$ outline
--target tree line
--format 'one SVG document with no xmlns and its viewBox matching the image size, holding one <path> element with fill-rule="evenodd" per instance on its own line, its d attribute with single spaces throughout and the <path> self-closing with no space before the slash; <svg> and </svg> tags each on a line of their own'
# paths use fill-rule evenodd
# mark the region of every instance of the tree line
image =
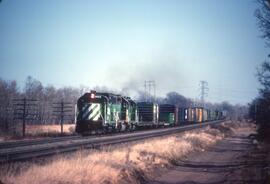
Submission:
<svg viewBox="0 0 270 184">
<path fill-rule="evenodd" d="M 57 88 L 51 85 L 43 86 L 41 82 L 30 76 L 26 78 L 26 80 L 23 89 L 19 91 L 19 86 L 15 80 L 9 81 L 0 79 L 0 127 L 6 131 L 15 131 L 16 127 L 20 125 L 20 120 L 16 119 L 16 116 L 15 112 L 18 105 L 22 105 L 22 99 L 26 99 L 36 106 L 26 106 L 26 114 L 30 117 L 26 117 L 27 121 L 27 124 L 56 124 L 60 122 L 60 117 L 54 113 L 55 109 L 54 110 L 55 105 L 63 100 L 63 102 L 68 103 L 72 105 L 72 110 L 65 118 L 65 122 L 70 123 L 74 123 L 74 106 L 78 97 L 87 89 L 84 87 L 79 88 L 67 87 Z M 22 106 L 18 107 L 22 109 Z"/>
<path fill-rule="evenodd" d="M 267 59 L 257 68 L 256 76 L 258 80 L 261 85 L 258 96 L 254 99 L 252 101 L 249 105 L 249 117 L 257 123 L 258 127 L 259 138 L 261 138 L 270 141 L 270 63 L 269 59 L 270 55 L 269 54 Z M 255 12 L 255 16 L 258 20 L 257 24 L 262 34 L 261 36 L 265 41 L 267 47 L 270 47 L 270 5 L 269 1 L 263 0 L 257 0 L 259 7 Z"/>
<path fill-rule="evenodd" d="M 71 111 L 65 116 L 64 123 L 74 123 L 75 115 L 75 105 L 78 98 L 86 92 L 90 92 L 90 88 L 83 86 L 77 88 L 73 87 L 65 87 L 57 88 L 51 85 L 45 86 L 39 81 L 30 76 L 28 76 L 25 81 L 23 88 L 20 90 L 16 81 L 11 79 L 11 81 L 0 79 L 0 128 L 5 131 L 14 132 L 21 124 L 21 120 L 16 118 L 15 112 L 18 104 L 23 102 L 19 100 L 25 99 L 29 101 L 30 104 L 34 104 L 36 106 L 28 106 L 26 114 L 27 124 L 60 124 L 60 116 L 56 116 L 54 112 L 55 110 L 55 106 L 61 102 L 68 103 L 71 107 Z M 201 104 L 194 103 L 194 101 L 176 92 L 170 92 L 164 97 L 159 97 L 155 99 L 151 96 L 149 101 L 154 101 L 160 104 L 164 103 L 173 104 L 182 107 L 186 107 L 201 106 Z M 226 102 L 213 104 L 209 103 L 204 104 L 206 108 L 214 110 L 224 110 L 230 118 L 236 119 L 240 117 L 243 118 L 247 109 L 243 106 L 234 106 Z M 105 87 L 94 87 L 94 90 L 102 92 L 106 92 L 121 93 Z M 145 94 L 141 91 L 138 91 L 138 95 L 134 101 L 144 101 Z M 20 109 L 23 106 L 19 106 Z"/>
</svg>

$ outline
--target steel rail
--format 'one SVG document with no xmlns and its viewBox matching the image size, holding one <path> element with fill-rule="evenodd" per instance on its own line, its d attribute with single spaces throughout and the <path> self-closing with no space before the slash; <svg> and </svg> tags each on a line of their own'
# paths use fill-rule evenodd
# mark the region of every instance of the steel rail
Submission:
<svg viewBox="0 0 270 184">
<path fill-rule="evenodd" d="M 74 139 L 81 138 L 81 136 L 77 135 L 72 135 L 68 136 L 47 138 L 43 138 L 30 140 L 16 140 L 12 141 L 0 142 L 0 151 L 1 149 L 12 148 L 22 146 L 26 146 L 39 144 L 43 144 L 56 142 L 69 140 Z"/>
<path fill-rule="evenodd" d="M 75 151 L 82 149 L 98 149 L 104 146 L 119 144 L 151 138 L 168 135 L 193 129 L 200 128 L 204 127 L 208 125 L 220 123 L 226 120 L 217 120 L 219 121 L 208 122 L 197 124 L 183 126 L 175 127 L 164 129 L 157 129 L 141 132 L 136 132 L 128 134 L 120 134 L 116 136 L 98 137 L 94 137 L 87 139 L 83 139 L 72 141 L 67 142 L 62 144 L 64 142 L 52 143 L 47 145 L 43 145 L 43 147 L 37 147 L 33 146 L 29 148 L 25 147 L 24 149 L 12 150 L 14 149 L 0 150 L 0 163 L 4 163 L 18 161 L 23 161 L 40 157 L 48 156 L 63 153 Z"/>
</svg>

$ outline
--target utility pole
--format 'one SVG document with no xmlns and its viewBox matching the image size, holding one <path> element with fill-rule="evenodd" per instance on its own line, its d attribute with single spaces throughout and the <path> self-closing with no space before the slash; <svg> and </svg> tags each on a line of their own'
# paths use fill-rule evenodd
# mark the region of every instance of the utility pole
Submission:
<svg viewBox="0 0 270 184">
<path fill-rule="evenodd" d="M 15 99 L 13 100 L 14 110 L 14 119 L 22 120 L 23 125 L 22 129 L 22 133 L 23 137 L 25 137 L 26 127 L 26 120 L 32 120 L 36 119 L 33 117 L 37 116 L 37 113 L 33 112 L 33 107 L 35 107 L 38 105 L 35 103 L 33 103 L 37 101 L 38 100 L 32 99 L 22 98 L 24 99 Z M 32 113 L 31 111 L 32 109 Z M 31 117 L 32 115 L 32 119 Z"/>
<path fill-rule="evenodd" d="M 147 81 L 145 81 L 144 84 L 144 100 L 147 101 L 147 90 L 146 92 L 147 88 Z"/>
<path fill-rule="evenodd" d="M 257 105 L 257 101 L 255 101 L 255 108 L 254 106 L 255 110 L 254 108 L 255 112 L 255 120 L 257 123 L 257 112 L 258 108 Z"/>
<path fill-rule="evenodd" d="M 22 103 L 23 109 L 22 108 L 23 111 L 23 115 L 22 113 L 23 121 L 23 138 L 25 135 L 25 125 L 26 111 L 26 98 L 23 99 L 23 105 Z"/>
<path fill-rule="evenodd" d="M 156 100 L 156 85 L 155 81 L 153 81 L 154 95 L 154 103 Z"/>
<path fill-rule="evenodd" d="M 52 107 L 56 110 L 53 111 L 54 115 L 54 116 L 59 117 L 60 117 L 61 134 L 62 136 L 63 134 L 63 125 L 65 118 L 66 117 L 71 115 L 67 114 L 68 112 L 72 112 L 72 108 L 74 107 L 70 106 L 73 104 L 66 102 L 64 102 L 63 99 L 59 102 L 55 103 L 53 103 L 54 106 Z"/>
<path fill-rule="evenodd" d="M 156 99 L 156 84 L 154 80 L 148 80 L 150 81 L 145 81 L 144 85 L 145 97 L 145 101 L 148 101 L 148 95 L 149 97 L 149 101 L 151 100 L 151 96 L 152 89 L 153 86 L 153 90 L 154 94 L 152 96 L 154 96 L 154 102 Z M 148 89 L 148 94 L 147 92 Z"/>
<path fill-rule="evenodd" d="M 200 85 L 199 83 L 200 89 L 200 97 L 203 108 L 205 107 L 205 98 L 208 94 L 209 89 L 208 86 L 208 82 L 206 81 L 200 81 Z"/>
</svg>

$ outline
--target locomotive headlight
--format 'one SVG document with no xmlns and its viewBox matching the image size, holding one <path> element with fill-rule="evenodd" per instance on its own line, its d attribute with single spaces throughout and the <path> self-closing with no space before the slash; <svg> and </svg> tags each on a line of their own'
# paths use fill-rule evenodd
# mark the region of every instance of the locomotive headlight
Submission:
<svg viewBox="0 0 270 184">
<path fill-rule="evenodd" d="M 93 93 L 91 93 L 90 98 L 93 99 L 95 98 L 95 94 Z"/>
<path fill-rule="evenodd" d="M 90 93 L 90 98 L 93 99 L 95 98 L 96 92 L 97 91 L 91 90 Z"/>
</svg>

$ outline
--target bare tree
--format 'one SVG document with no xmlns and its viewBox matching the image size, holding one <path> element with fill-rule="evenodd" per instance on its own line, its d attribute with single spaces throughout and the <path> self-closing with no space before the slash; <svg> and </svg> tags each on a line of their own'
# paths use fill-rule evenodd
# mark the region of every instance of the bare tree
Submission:
<svg viewBox="0 0 270 184">
<path fill-rule="evenodd" d="M 255 17 L 257 17 L 258 22 L 258 26 L 262 33 L 262 36 L 265 40 L 267 45 L 270 46 L 270 5 L 269 0 L 257 0 L 258 4 L 259 4 L 260 8 L 258 8 L 255 12 Z"/>
<path fill-rule="evenodd" d="M 18 96 L 19 95 L 16 81 L 5 81 L 1 79 L 0 80 L 0 128 L 3 129 L 8 132 L 12 131 L 14 127 L 13 116 L 13 108 L 12 99 Z"/>
<path fill-rule="evenodd" d="M 250 105 L 249 106 L 249 114 L 252 119 L 256 121 L 259 126 L 258 132 L 262 138 L 270 139 L 269 132 L 270 134 L 270 78 L 270 65 L 269 61 L 266 61 L 261 64 L 261 66 L 257 68 L 257 76 L 258 80 L 262 86 L 262 88 L 258 91 L 260 92 L 258 97 L 252 101 Z M 270 2 L 266 0 L 258 0 L 259 8 L 255 11 L 255 15 L 257 18 L 258 22 L 258 26 L 262 33 L 262 38 L 264 38 L 265 42 L 268 47 L 270 46 Z"/>
</svg>

